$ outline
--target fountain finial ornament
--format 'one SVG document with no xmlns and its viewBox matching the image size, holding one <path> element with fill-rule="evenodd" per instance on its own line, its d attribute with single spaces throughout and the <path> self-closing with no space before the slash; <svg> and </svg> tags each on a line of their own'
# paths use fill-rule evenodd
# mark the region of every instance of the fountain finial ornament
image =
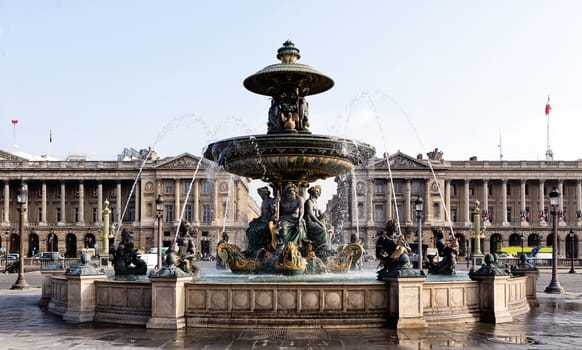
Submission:
<svg viewBox="0 0 582 350">
<path fill-rule="evenodd" d="M 283 63 L 296 63 L 297 60 L 301 58 L 300 54 L 300 50 L 295 47 L 294 43 L 288 40 L 283 43 L 283 47 L 279 48 L 276 57 Z"/>
</svg>

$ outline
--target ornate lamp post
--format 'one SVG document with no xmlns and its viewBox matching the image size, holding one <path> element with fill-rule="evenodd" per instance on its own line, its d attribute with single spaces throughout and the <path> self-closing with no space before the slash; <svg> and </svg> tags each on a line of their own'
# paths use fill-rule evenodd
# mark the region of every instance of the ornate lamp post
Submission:
<svg viewBox="0 0 582 350">
<path fill-rule="evenodd" d="M 157 263 L 158 269 L 162 269 L 162 252 L 161 254 L 162 246 L 161 221 L 163 217 L 163 199 L 160 193 L 155 201 L 157 215 L 156 215 L 158 227 L 157 228 Z"/>
<path fill-rule="evenodd" d="M 422 234 L 421 219 L 421 215 L 423 211 L 423 200 L 419 193 L 414 203 L 415 205 L 415 209 L 418 228 L 418 263 L 419 271 L 420 275 L 424 275 L 423 268 L 423 264 L 422 241 Z"/>
<path fill-rule="evenodd" d="M 12 286 L 11 289 L 25 289 L 30 287 L 24 278 L 24 257 L 25 251 L 24 246 L 25 242 L 24 237 L 24 228 L 23 226 L 24 216 L 27 209 L 28 193 L 26 187 L 22 185 L 17 191 L 17 200 L 18 206 L 17 210 L 19 214 L 19 233 L 20 237 L 19 252 L 19 264 L 18 277 L 16 281 Z"/>
<path fill-rule="evenodd" d="M 554 187 L 549 195 L 550 199 L 552 220 L 553 220 L 552 227 L 553 240 L 552 247 L 552 278 L 549 285 L 545 289 L 545 293 L 560 294 L 564 293 L 564 288 L 560 284 L 558 280 L 557 267 L 557 252 L 558 238 L 557 240 L 556 206 L 558 206 L 560 202 L 560 192 Z"/>
<path fill-rule="evenodd" d="M 571 274 L 575 274 L 576 272 L 574 266 L 574 257 L 575 249 L 576 235 L 572 229 L 571 229 L 568 235 L 570 243 L 570 252 L 571 268 L 569 272 Z"/>
</svg>

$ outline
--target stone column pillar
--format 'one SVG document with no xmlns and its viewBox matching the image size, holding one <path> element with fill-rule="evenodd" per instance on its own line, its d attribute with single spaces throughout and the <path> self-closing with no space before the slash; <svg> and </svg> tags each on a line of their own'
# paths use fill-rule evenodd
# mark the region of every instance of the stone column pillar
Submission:
<svg viewBox="0 0 582 350">
<path fill-rule="evenodd" d="M 483 202 L 483 208 L 481 208 L 481 212 L 486 212 L 487 214 L 488 215 L 483 218 L 483 227 L 487 227 L 489 223 L 489 180 L 483 180 L 483 195 L 482 193 L 483 198 L 481 202 L 482 204 Z"/>
<path fill-rule="evenodd" d="M 134 202 L 134 219 L 133 221 L 134 225 L 139 225 L 139 224 L 141 220 L 141 199 L 143 195 L 142 183 L 143 182 L 138 180 L 135 187 Z"/>
<path fill-rule="evenodd" d="M 185 328 L 186 324 L 185 319 L 185 282 L 192 281 L 192 276 L 187 277 L 169 278 L 155 277 L 157 278 L 150 278 L 152 291 L 151 292 L 152 301 L 151 302 L 151 317 L 146 326 L 147 328 L 166 329 L 180 329 Z"/>
<path fill-rule="evenodd" d="M 403 210 L 404 208 L 404 220 L 405 224 L 412 224 L 411 215 L 411 180 L 407 178 L 406 182 L 405 187 L 404 205 Z"/>
<path fill-rule="evenodd" d="M 582 180 L 578 179 L 580 180 L 577 180 L 576 189 L 576 220 L 577 226 L 582 226 Z"/>
<path fill-rule="evenodd" d="M 41 222 L 38 224 L 41 226 L 46 226 L 47 224 L 47 186 L 46 181 L 42 181 L 41 186 L 41 209 L 42 213 L 41 216 Z"/>
<path fill-rule="evenodd" d="M 392 205 L 393 207 L 392 200 L 393 195 L 391 183 L 387 181 L 386 186 L 387 184 L 387 189 L 386 194 L 387 192 L 386 199 L 386 210 L 387 214 L 386 221 L 391 218 L 392 218 L 393 214 L 393 212 Z"/>
<path fill-rule="evenodd" d="M 445 180 L 445 196 L 446 214 L 445 221 L 449 220 L 449 221 L 453 222 L 453 218 L 451 216 L 451 180 Z"/>
<path fill-rule="evenodd" d="M 64 182 L 61 182 L 60 185 L 60 195 L 61 193 L 60 200 L 61 216 L 61 220 L 56 224 L 58 225 L 64 225 L 66 221 L 67 223 L 66 216 L 66 187 Z"/>
<path fill-rule="evenodd" d="M 101 182 L 98 182 L 97 187 L 97 223 L 102 223 L 103 219 L 102 218 L 103 206 L 102 208 L 103 198 L 103 186 Z"/>
<path fill-rule="evenodd" d="M 506 179 L 502 179 L 502 184 L 501 182 L 502 188 L 501 187 L 502 197 L 502 211 L 501 215 L 502 219 L 502 226 L 509 226 L 510 224 L 507 220 L 507 181 Z"/>
<path fill-rule="evenodd" d="M 374 223 L 373 216 L 375 212 L 373 202 L 374 197 L 375 193 L 375 178 L 374 180 L 373 178 L 368 180 L 368 184 L 367 205 L 366 203 L 367 209 L 367 216 L 366 214 L 368 228 L 369 227 L 373 227 Z"/>
<path fill-rule="evenodd" d="M 84 187 L 84 183 L 81 181 L 79 184 L 79 213 L 78 224 L 83 225 L 84 225 L 84 213 L 85 211 L 84 206 L 85 196 Z"/>
<path fill-rule="evenodd" d="M 181 214 L 180 198 L 181 194 L 180 187 L 180 180 L 175 178 L 174 183 L 175 190 L 174 193 L 174 201 L 175 213 L 174 221 L 177 225 L 179 223 Z"/>
<path fill-rule="evenodd" d="M 539 206 L 538 219 L 544 212 L 545 206 L 544 185 L 544 180 L 539 180 L 539 190 L 538 188 L 539 196 Z M 542 219 L 540 219 L 540 225 L 543 226 L 547 226 L 547 218 L 546 220 Z M 545 214 L 547 214 L 549 217 L 550 213 L 549 212 Z"/>
<path fill-rule="evenodd" d="M 116 229 L 119 229 L 119 225 L 122 218 L 121 217 L 123 209 L 122 202 L 122 188 L 121 183 L 119 180 L 116 184 L 116 204 L 115 217 L 112 218 L 112 223 L 117 223 Z"/>
<path fill-rule="evenodd" d="M 3 223 L 9 223 L 10 221 L 10 215 L 9 217 L 10 209 L 10 191 L 9 182 L 8 180 L 4 180 L 4 212 Z"/>
<path fill-rule="evenodd" d="M 526 213 L 526 180 L 521 180 L 520 185 L 520 216 L 521 226 L 529 226 L 529 224 L 526 218 L 529 217 L 530 213 Z"/>
<path fill-rule="evenodd" d="M 194 225 L 198 225 L 200 221 L 199 216 L 200 209 L 199 208 L 199 186 L 200 182 L 196 179 L 193 183 L 193 223 Z"/>
<path fill-rule="evenodd" d="M 465 178 L 464 183 L 464 189 L 463 193 L 464 197 L 463 210 L 463 217 L 465 224 L 465 226 L 472 226 L 471 222 L 470 201 L 470 180 Z"/>
<path fill-rule="evenodd" d="M 432 198 L 430 188 L 430 179 L 425 179 L 424 186 L 424 195 L 423 193 L 424 201 L 424 209 L 425 213 L 423 215 L 423 220 L 425 223 L 428 222 L 433 219 L 434 214 L 433 211 Z"/>
</svg>

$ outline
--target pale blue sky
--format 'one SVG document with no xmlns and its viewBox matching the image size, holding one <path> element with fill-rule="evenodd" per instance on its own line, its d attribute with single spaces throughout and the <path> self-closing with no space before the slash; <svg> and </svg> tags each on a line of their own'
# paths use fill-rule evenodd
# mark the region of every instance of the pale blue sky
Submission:
<svg viewBox="0 0 582 350">
<path fill-rule="evenodd" d="M 582 1 L 491 0 L 483 1 L 115 1 L 0 0 L 0 148 L 11 149 L 14 142 L 11 120 L 17 118 L 16 140 L 19 150 L 34 154 L 46 154 L 49 150 L 49 129 L 53 129 L 50 155 L 62 160 L 70 153 L 86 154 L 91 160 L 112 159 L 125 147 L 139 149 L 153 146 L 161 157 L 188 152 L 198 155 L 210 141 L 239 135 L 265 133 L 269 100 L 244 90 L 243 79 L 275 61 L 276 50 L 290 38 L 302 52 L 301 63 L 312 65 L 336 81 L 333 90 L 310 97 L 311 132 L 358 139 L 376 145 L 378 155 L 399 150 L 413 156 L 439 147 L 447 160 L 463 160 L 475 155 L 482 160 L 499 160 L 499 135 L 505 160 L 544 160 L 546 147 L 546 118 L 543 112 L 548 93 L 551 97 L 550 142 L 557 160 L 582 159 L 579 136 L 582 126 L 580 88 L 582 76 Z"/>
</svg>

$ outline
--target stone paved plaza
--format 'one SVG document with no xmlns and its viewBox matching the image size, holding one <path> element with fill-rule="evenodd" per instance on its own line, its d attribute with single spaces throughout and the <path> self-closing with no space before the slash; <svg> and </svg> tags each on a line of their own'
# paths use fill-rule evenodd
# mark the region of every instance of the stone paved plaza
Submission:
<svg viewBox="0 0 582 350">
<path fill-rule="evenodd" d="M 542 292 L 552 278 L 548 269 L 541 271 L 537 286 L 537 295 L 540 305 L 511 323 L 494 325 L 485 323 L 467 324 L 415 330 L 371 329 L 330 330 L 313 328 L 299 329 L 239 329 L 235 330 L 191 329 L 176 331 L 147 329 L 140 327 L 127 327 L 89 323 L 85 324 L 68 324 L 59 317 L 48 313 L 37 306 L 40 296 L 41 276 L 39 272 L 26 272 L 26 280 L 33 288 L 22 291 L 9 290 L 16 279 L 17 274 L 0 274 L 0 349 L 119 349 L 134 348 L 167 349 L 183 348 L 196 349 L 401 349 L 571 349 L 582 348 L 582 273 L 568 274 L 568 269 L 559 269 L 559 279 L 566 292 L 562 295 L 552 295 Z"/>
</svg>

